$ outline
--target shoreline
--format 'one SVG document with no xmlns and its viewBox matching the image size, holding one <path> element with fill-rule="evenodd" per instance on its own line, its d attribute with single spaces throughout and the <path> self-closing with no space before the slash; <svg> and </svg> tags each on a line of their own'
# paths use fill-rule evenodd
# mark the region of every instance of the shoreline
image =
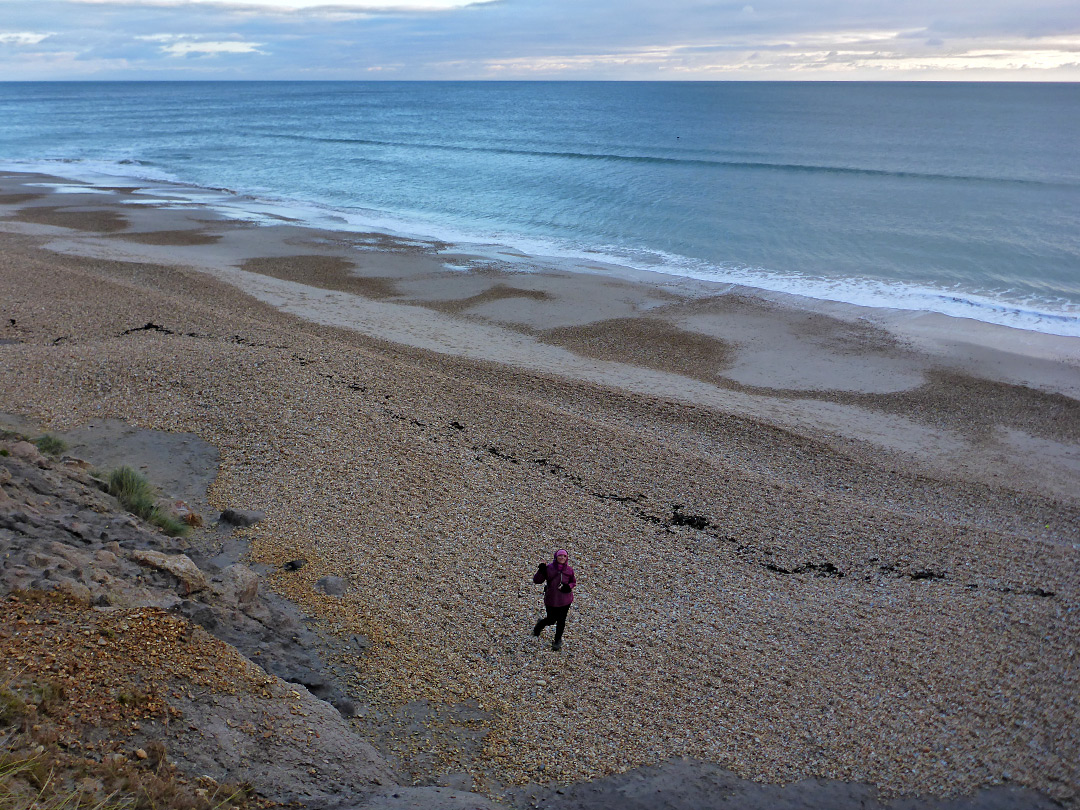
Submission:
<svg viewBox="0 0 1080 810">
<path fill-rule="evenodd" d="M 397 233 L 392 230 L 327 230 L 274 214 L 262 221 L 237 218 L 219 212 L 215 203 L 193 199 L 174 209 L 169 200 L 136 198 L 146 190 L 139 183 L 108 186 L 75 179 L 23 172 L 4 172 L 5 184 L 0 194 L 0 210 L 17 211 L 46 197 L 62 207 L 74 201 L 81 183 L 87 199 L 80 202 L 110 208 L 119 218 L 132 220 L 126 252 L 115 240 L 103 254 L 126 260 L 161 260 L 172 254 L 168 263 L 178 263 L 198 255 L 184 256 L 175 249 L 212 245 L 220 236 L 190 236 L 202 227 L 210 226 L 214 232 L 253 229 L 257 232 L 276 227 L 294 229 L 295 233 L 271 241 L 313 248 L 318 255 L 356 258 L 368 250 L 384 250 L 430 254 L 427 271 L 442 267 L 451 278 L 454 272 L 501 271 L 521 281 L 533 275 L 548 276 L 594 277 L 670 291 L 685 299 L 738 295 L 783 307 L 855 322 L 869 322 L 933 352 L 946 343 L 984 345 L 1029 358 L 1065 361 L 1080 368 L 1080 337 L 1043 332 L 932 311 L 857 304 L 726 282 L 677 275 L 601 261 L 567 261 L 551 256 L 533 256 L 505 246 L 472 244 L 466 250 L 435 238 Z M 250 248 L 250 241 L 212 254 L 205 269 L 220 270 L 222 263 L 233 264 Z M 170 217 L 172 224 L 147 226 L 139 232 L 145 212 L 134 208 L 156 211 L 150 218 Z M 7 232 L 35 233 L 32 219 L 23 230 L 8 224 Z M 387 276 L 401 276 L 400 268 L 389 266 Z M 175 184 L 178 193 L 198 188 Z M 65 189 L 61 193 L 47 187 L 55 184 Z M 159 180 L 155 185 L 168 188 L 171 184 Z M 230 195 L 229 191 L 197 189 Z M 535 322 L 526 319 L 521 322 L 535 327 Z M 555 319 L 553 326 L 568 325 Z M 444 292 L 435 288 L 434 297 Z M 202 266 L 197 259 L 190 266 Z"/>
<path fill-rule="evenodd" d="M 751 413 L 788 430 L 820 440 L 872 444 L 928 471 L 967 472 L 989 483 L 1004 477 L 1031 478 L 1031 489 L 1069 494 L 1080 477 L 1080 460 L 1050 419 L 1038 427 L 1020 423 L 999 434 L 993 447 L 978 453 L 959 434 L 970 430 L 959 413 L 912 420 L 902 400 L 906 394 L 923 391 L 964 409 L 965 389 L 978 388 L 977 379 L 1080 400 L 1080 338 L 1052 336 L 929 313 L 876 310 L 738 288 L 719 290 L 712 284 L 635 271 L 615 275 L 546 269 L 527 272 L 487 257 L 449 252 L 446 245 L 374 233 L 325 232 L 292 223 L 267 226 L 229 220 L 202 208 L 174 210 L 153 205 L 123 206 L 133 189 L 117 188 L 108 196 L 97 190 L 84 197 L 33 190 L 37 196 L 10 205 L 6 232 L 45 238 L 44 247 L 58 254 L 194 268 L 281 312 L 327 327 L 361 333 L 381 343 L 601 385 L 735 414 Z M 17 176 L 7 193 L 25 197 L 26 176 Z M 1008 404 L 1019 416 L 1023 395 Z"/>
<path fill-rule="evenodd" d="M 102 418 L 200 436 L 222 452 L 210 502 L 248 502 L 268 515 L 250 534 L 253 561 L 276 568 L 299 556 L 311 560 L 300 572 L 272 576 L 269 585 L 341 631 L 371 638 L 371 652 L 341 658 L 357 695 L 386 705 L 479 703 L 488 724 L 477 754 L 440 748 L 430 768 L 458 767 L 487 790 L 551 777 L 574 782 L 680 756 L 704 759 L 759 781 L 832 778 L 878 785 L 885 793 L 950 795 L 1009 780 L 1069 801 L 1076 798 L 1075 675 L 1066 665 L 1077 634 L 1080 410 L 1076 343 L 1063 338 L 1026 342 L 1017 353 L 985 345 L 978 326 L 953 342 L 919 319 L 890 331 L 853 313 L 807 311 L 743 294 L 695 295 L 677 285 L 634 283 L 605 276 L 513 272 L 462 256 L 456 273 L 431 246 L 370 234 L 362 247 L 293 224 L 256 228 L 195 212 L 118 205 L 98 195 L 43 195 L 4 207 L 0 352 L 14 382 L 0 395 L 0 411 L 28 414 L 60 429 Z M 584 564 L 578 605 L 562 654 L 547 653 L 528 636 L 538 601 L 524 574 L 563 537 Z M 330 574 L 349 580 L 344 598 L 311 597 L 312 582 Z M 541 720 L 567 704 L 575 710 L 553 737 Z M 1 193 L 21 194 L 8 176 Z"/>
<path fill-rule="evenodd" d="M 904 282 L 884 282 L 863 278 L 831 279 L 787 276 L 758 268 L 692 269 L 700 260 L 641 249 L 650 258 L 643 264 L 629 258 L 636 250 L 611 247 L 612 254 L 589 247 L 568 248 L 541 237 L 522 235 L 480 236 L 452 227 L 446 230 L 434 222 L 406 221 L 386 212 L 334 208 L 326 204 L 229 189 L 149 176 L 112 175 L 106 171 L 75 171 L 75 164 L 62 164 L 71 174 L 55 176 L 32 169 L 0 169 L 4 174 L 53 180 L 61 193 L 76 192 L 80 185 L 106 193 L 120 191 L 133 192 L 130 204 L 211 210 L 220 219 L 264 225 L 291 223 L 310 230 L 335 234 L 345 239 L 374 232 L 408 243 L 425 243 L 479 260 L 515 266 L 522 272 L 562 271 L 583 274 L 598 272 L 631 281 L 680 285 L 685 289 L 701 288 L 704 294 L 715 294 L 719 289 L 740 290 L 758 298 L 794 301 L 799 308 L 854 308 L 861 312 L 886 317 L 930 314 L 1040 334 L 1080 338 L 1080 304 L 1070 304 L 1072 311 L 1054 313 L 1030 309 L 1027 304 L 987 298 L 981 294 Z M 1015 319 L 1035 317 L 1038 324 L 1055 323 L 1049 330 L 1039 329 L 1029 321 L 1017 324 Z M 982 309 L 984 318 L 972 318 L 970 312 Z M 861 297 L 850 291 L 863 289 Z M 650 266 L 669 262 L 665 268 Z"/>
</svg>

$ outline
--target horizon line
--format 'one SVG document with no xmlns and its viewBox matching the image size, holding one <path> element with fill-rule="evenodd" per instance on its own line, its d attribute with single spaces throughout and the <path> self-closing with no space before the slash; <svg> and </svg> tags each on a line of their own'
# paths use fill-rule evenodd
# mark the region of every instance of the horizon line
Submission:
<svg viewBox="0 0 1080 810">
<path fill-rule="evenodd" d="M 0 84 L 91 83 L 302 83 L 366 82 L 371 83 L 599 83 L 793 83 L 843 84 L 847 83 L 880 84 L 1080 84 L 1080 79 L 1063 79 L 1043 78 L 1035 79 L 1013 78 L 962 79 L 942 78 L 925 79 L 915 78 L 795 78 L 775 79 L 771 78 L 633 79 L 508 78 L 414 79 L 392 78 L 323 78 L 288 78 L 266 79 L 243 78 L 84 78 L 18 79 L 0 78 Z"/>
</svg>

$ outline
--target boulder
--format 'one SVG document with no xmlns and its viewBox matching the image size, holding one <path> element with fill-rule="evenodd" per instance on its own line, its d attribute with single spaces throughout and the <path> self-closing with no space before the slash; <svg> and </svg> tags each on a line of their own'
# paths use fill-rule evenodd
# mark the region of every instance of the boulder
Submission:
<svg viewBox="0 0 1080 810">
<path fill-rule="evenodd" d="M 315 584 L 316 589 L 328 595 L 340 597 L 346 593 L 348 585 L 346 580 L 338 576 L 327 576 L 318 580 Z"/>
<path fill-rule="evenodd" d="M 25 441 L 19 441 L 10 446 L 10 451 L 11 455 L 29 462 L 40 465 L 47 464 L 46 460 L 36 446 L 29 442 Z"/>
<path fill-rule="evenodd" d="M 258 597 L 259 576 L 253 571 L 244 565 L 238 563 L 230 565 L 223 570 L 220 577 L 222 595 L 229 601 L 242 606 L 252 603 Z"/>
<path fill-rule="evenodd" d="M 242 510 L 231 508 L 227 508 L 220 514 L 220 521 L 239 527 L 248 527 L 265 519 L 265 512 L 257 510 Z"/>
<path fill-rule="evenodd" d="M 183 554 L 170 555 L 150 550 L 136 550 L 131 552 L 130 557 L 140 563 L 170 573 L 180 581 L 180 593 L 185 596 L 206 588 L 208 583 L 203 573 L 190 558 Z"/>
<path fill-rule="evenodd" d="M 90 589 L 86 585 L 69 578 L 63 577 L 58 579 L 56 590 L 69 596 L 77 601 L 87 605 L 91 604 L 93 600 L 93 595 Z"/>
</svg>

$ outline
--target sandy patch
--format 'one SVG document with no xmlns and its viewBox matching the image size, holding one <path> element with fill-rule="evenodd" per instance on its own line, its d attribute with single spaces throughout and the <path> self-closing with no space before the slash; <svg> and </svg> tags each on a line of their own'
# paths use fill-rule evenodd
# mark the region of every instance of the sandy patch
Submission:
<svg viewBox="0 0 1080 810">
<path fill-rule="evenodd" d="M 185 246 L 214 244 L 222 238 L 220 234 L 211 234 L 198 231 L 178 230 L 168 231 L 140 232 L 130 232 L 117 234 L 116 238 L 138 243 L 156 245 L 181 245 Z"/>
<path fill-rule="evenodd" d="M 0 193 L 0 205 L 15 205 L 43 198 L 46 194 L 36 193 Z"/>
<path fill-rule="evenodd" d="M 102 208 L 86 209 L 77 209 L 52 206 L 39 206 L 20 209 L 11 218 L 22 222 L 59 227 L 82 231 L 111 233 L 124 230 L 128 223 L 127 218 L 115 210 Z"/>
<path fill-rule="evenodd" d="M 425 302 L 426 306 L 439 311 L 451 313 L 461 313 L 483 304 L 510 299 L 525 299 L 531 301 L 547 301 L 552 300 L 553 296 L 544 290 L 526 289 L 501 283 L 497 283 L 482 292 L 462 298 L 436 302 Z"/>
<path fill-rule="evenodd" d="M 257 273 L 278 279 L 303 283 L 324 289 L 343 291 L 374 299 L 388 298 L 396 294 L 393 279 L 357 276 L 352 272 L 355 265 L 342 257 L 317 255 L 296 256 L 266 257 L 252 258 L 243 262 L 240 268 L 247 272 Z"/>
<path fill-rule="evenodd" d="M 888 332 L 864 322 L 843 320 L 823 314 L 737 294 L 732 294 L 693 303 L 685 307 L 671 309 L 670 317 L 680 328 L 724 340 L 735 347 L 734 356 L 724 374 L 725 378 L 748 389 L 784 391 L 853 391 L 882 393 L 910 389 L 923 383 L 921 359 L 902 350 Z"/>
<path fill-rule="evenodd" d="M 550 330 L 539 334 L 542 341 L 564 347 L 575 353 L 596 359 L 614 361 L 667 371 L 714 383 L 721 380 L 720 372 L 732 364 L 735 354 L 730 344 L 712 337 L 679 329 L 664 321 L 646 317 L 604 321 L 586 325 Z"/>
</svg>

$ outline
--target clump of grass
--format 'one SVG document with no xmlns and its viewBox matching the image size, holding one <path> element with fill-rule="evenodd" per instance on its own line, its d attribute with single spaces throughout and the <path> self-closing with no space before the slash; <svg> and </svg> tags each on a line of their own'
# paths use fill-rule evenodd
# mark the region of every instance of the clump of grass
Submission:
<svg viewBox="0 0 1080 810">
<path fill-rule="evenodd" d="M 67 446 L 65 442 L 57 436 L 50 434 L 46 434 L 33 441 L 39 451 L 47 455 L 58 456 L 66 450 Z"/>
<path fill-rule="evenodd" d="M 159 528 L 166 534 L 173 537 L 180 537 L 186 535 L 190 530 L 189 524 L 177 518 L 173 515 L 156 508 L 148 520 Z"/>
<path fill-rule="evenodd" d="M 1 456 L 5 457 L 10 456 L 10 451 L 6 448 L 0 448 L 0 456 Z"/>
<path fill-rule="evenodd" d="M 26 710 L 26 703 L 20 695 L 4 685 L 0 690 L 0 725 L 11 725 L 25 714 Z"/>
<path fill-rule="evenodd" d="M 113 470 L 108 477 L 109 492 L 118 499 L 124 508 L 142 518 L 147 519 L 155 507 L 153 488 L 145 477 L 131 467 L 125 465 Z"/>
<path fill-rule="evenodd" d="M 181 536 L 189 532 L 189 526 L 173 515 L 158 508 L 155 502 L 156 492 L 144 475 L 126 465 L 113 470 L 108 477 L 108 492 L 116 497 L 124 508 L 139 517 L 157 526 L 170 536 Z"/>
</svg>

